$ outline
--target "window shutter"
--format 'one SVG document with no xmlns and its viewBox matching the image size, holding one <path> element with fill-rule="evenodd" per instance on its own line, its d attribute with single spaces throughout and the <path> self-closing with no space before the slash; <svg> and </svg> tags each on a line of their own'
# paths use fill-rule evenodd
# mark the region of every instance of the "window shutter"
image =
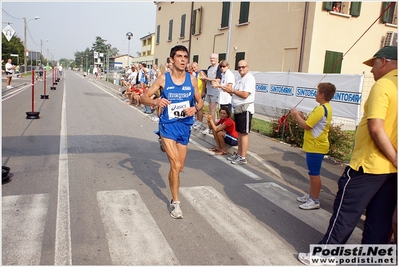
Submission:
<svg viewBox="0 0 399 267">
<path fill-rule="evenodd" d="M 386 11 L 381 18 L 382 22 L 385 23 L 389 23 L 389 17 L 390 9 L 386 10 Z M 382 5 L 382 11 L 384 11 L 390 4 L 390 2 L 383 2 Z"/>
<path fill-rule="evenodd" d="M 195 33 L 196 27 L 196 22 L 197 10 L 194 10 L 193 13 L 192 20 L 191 24 L 192 22 L 192 30 L 191 34 L 194 35 L 195 35 L 196 31 Z"/>
<path fill-rule="evenodd" d="M 223 2 L 222 5 L 222 13 L 221 24 L 221 28 L 228 27 L 229 25 L 229 20 L 230 6 L 230 2 Z"/>
<path fill-rule="evenodd" d="M 333 10 L 333 2 L 323 2 L 323 6 L 324 10 L 331 11 Z"/>
<path fill-rule="evenodd" d="M 355 17 L 359 17 L 360 16 L 361 4 L 363 3 L 359 2 L 351 2 L 350 13 L 351 16 Z"/>
<path fill-rule="evenodd" d="M 193 58 L 193 62 L 197 62 L 198 63 L 199 56 L 198 55 L 194 55 Z"/>
<path fill-rule="evenodd" d="M 202 16 L 203 18 L 202 14 L 203 10 L 202 5 L 199 9 L 199 20 L 198 24 L 199 22 L 198 29 L 198 33 L 201 34 L 202 32 L 202 27 L 201 29 L 202 23 Z"/>
<path fill-rule="evenodd" d="M 249 14 L 250 2 L 241 2 L 240 8 L 240 12 L 239 23 L 240 24 L 248 22 L 249 16 Z"/>
<path fill-rule="evenodd" d="M 170 20 L 169 23 L 169 30 L 168 41 L 171 41 L 172 39 L 172 34 L 173 24 L 173 20 Z"/>
<path fill-rule="evenodd" d="M 342 64 L 342 60 L 341 59 L 343 55 L 343 53 L 331 51 L 326 51 L 325 57 L 324 68 L 323 73 L 341 73 Z"/>
<path fill-rule="evenodd" d="M 241 60 L 245 59 L 245 52 L 238 52 L 236 53 L 235 66 L 235 70 L 238 70 L 238 62 Z"/>
<path fill-rule="evenodd" d="M 219 61 L 220 62 L 222 60 L 226 60 L 226 53 L 221 53 L 218 55 Z"/>
<path fill-rule="evenodd" d="M 159 26 L 158 24 L 157 29 L 156 44 L 159 44 L 160 40 L 160 24 Z"/>
<path fill-rule="evenodd" d="M 181 27 L 180 36 L 182 39 L 185 35 L 185 26 L 186 18 L 186 14 L 183 14 L 181 18 Z"/>
</svg>

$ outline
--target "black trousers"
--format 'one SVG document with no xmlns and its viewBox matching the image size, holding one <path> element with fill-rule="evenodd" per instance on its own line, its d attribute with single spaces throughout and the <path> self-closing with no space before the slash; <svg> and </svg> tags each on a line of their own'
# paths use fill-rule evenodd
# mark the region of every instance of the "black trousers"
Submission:
<svg viewBox="0 0 399 267">
<path fill-rule="evenodd" d="M 392 218 L 397 202 L 397 173 L 385 174 L 365 174 L 362 169 L 356 171 L 347 166 L 338 183 L 339 188 L 334 203 L 334 210 L 326 233 L 320 244 L 345 244 L 355 228 L 364 210 L 366 210 L 366 217 L 362 240 L 362 244 L 387 244 L 392 226 Z"/>
</svg>

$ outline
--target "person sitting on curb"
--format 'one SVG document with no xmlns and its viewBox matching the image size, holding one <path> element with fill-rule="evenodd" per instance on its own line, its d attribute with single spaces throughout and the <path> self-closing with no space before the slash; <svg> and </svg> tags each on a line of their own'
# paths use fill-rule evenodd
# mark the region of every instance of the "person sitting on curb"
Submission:
<svg viewBox="0 0 399 267">
<path fill-rule="evenodd" d="M 210 151 L 214 151 L 216 155 L 226 155 L 227 153 L 226 147 L 226 143 L 232 146 L 238 146 L 238 133 L 235 128 L 235 122 L 231 119 L 230 115 L 231 115 L 229 108 L 226 106 L 222 106 L 219 111 L 220 118 L 217 123 L 214 122 L 210 113 L 206 114 L 209 129 L 211 129 L 216 143 L 216 147 L 209 149 Z"/>
</svg>

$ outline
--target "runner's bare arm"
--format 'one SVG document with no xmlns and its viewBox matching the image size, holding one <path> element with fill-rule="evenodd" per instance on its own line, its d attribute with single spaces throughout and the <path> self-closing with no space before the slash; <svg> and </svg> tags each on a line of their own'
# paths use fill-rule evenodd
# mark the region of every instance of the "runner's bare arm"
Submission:
<svg viewBox="0 0 399 267">
<path fill-rule="evenodd" d="M 160 107 L 164 107 L 170 104 L 170 101 L 164 98 L 160 98 L 152 99 L 151 98 L 160 88 L 164 88 L 165 84 L 165 76 L 164 74 L 159 77 L 158 77 L 154 83 L 146 92 L 142 94 L 140 98 L 140 102 L 145 105 L 152 106 Z"/>
</svg>

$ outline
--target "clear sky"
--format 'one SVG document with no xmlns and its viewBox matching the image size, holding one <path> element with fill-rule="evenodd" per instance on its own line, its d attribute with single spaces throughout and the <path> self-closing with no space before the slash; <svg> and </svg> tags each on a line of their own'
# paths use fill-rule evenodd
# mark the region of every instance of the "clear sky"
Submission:
<svg viewBox="0 0 399 267">
<path fill-rule="evenodd" d="M 53 51 L 55 61 L 61 58 L 74 59 L 74 52 L 83 51 L 87 48 L 91 48 L 95 41 L 95 37 L 99 36 L 114 47 L 119 48 L 119 54 L 127 54 L 129 48 L 129 53 L 133 56 L 137 56 L 137 52 L 141 51 L 141 45 L 140 38 L 155 32 L 156 12 L 156 6 L 153 1 L 87 1 L 83 2 L 71 1 L 46 1 L 42 2 L 24 1 L 6 1 L 1 2 L 2 8 L 2 30 L 9 22 L 18 37 L 24 40 L 24 17 L 26 17 L 28 27 L 27 36 L 27 49 L 40 52 L 42 43 L 42 51 L 45 58 L 50 58 Z M 133 37 L 130 41 L 130 49 L 128 40 L 126 36 L 126 32 L 133 32 Z M 34 20 L 37 15 L 40 19 Z"/>
</svg>

